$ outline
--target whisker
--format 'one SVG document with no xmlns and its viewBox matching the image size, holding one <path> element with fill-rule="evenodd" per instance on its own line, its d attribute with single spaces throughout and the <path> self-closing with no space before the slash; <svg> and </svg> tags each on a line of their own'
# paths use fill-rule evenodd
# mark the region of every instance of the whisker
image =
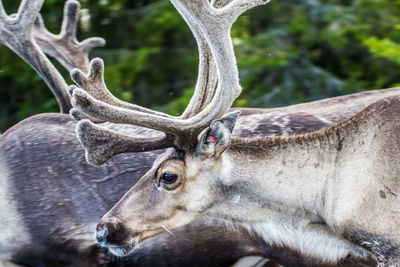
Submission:
<svg viewBox="0 0 400 267">
<path fill-rule="evenodd" d="M 173 234 L 172 231 L 169 230 L 165 225 L 161 225 L 162 228 L 171 235 L 174 236 L 174 232 Z"/>
</svg>

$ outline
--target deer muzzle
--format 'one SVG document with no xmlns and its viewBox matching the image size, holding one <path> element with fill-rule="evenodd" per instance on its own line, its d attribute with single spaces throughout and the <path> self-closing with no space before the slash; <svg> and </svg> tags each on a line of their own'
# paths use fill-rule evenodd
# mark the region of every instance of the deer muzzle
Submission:
<svg viewBox="0 0 400 267">
<path fill-rule="evenodd" d="M 139 242 L 140 233 L 136 232 L 132 232 L 126 229 L 122 224 L 113 222 L 100 222 L 97 226 L 95 234 L 95 238 L 98 244 L 102 247 L 106 248 L 113 254 L 117 256 L 125 256 L 131 253 L 135 247 Z"/>
</svg>

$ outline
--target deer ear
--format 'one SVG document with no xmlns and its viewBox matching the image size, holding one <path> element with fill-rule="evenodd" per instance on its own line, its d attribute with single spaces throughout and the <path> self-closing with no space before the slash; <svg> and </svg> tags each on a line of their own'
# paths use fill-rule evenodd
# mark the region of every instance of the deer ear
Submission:
<svg viewBox="0 0 400 267">
<path fill-rule="evenodd" d="M 218 157 L 229 147 L 232 133 L 238 117 L 241 111 L 235 111 L 225 115 L 223 117 L 213 121 L 211 124 L 202 134 L 196 148 L 196 155 L 206 157 Z"/>
</svg>

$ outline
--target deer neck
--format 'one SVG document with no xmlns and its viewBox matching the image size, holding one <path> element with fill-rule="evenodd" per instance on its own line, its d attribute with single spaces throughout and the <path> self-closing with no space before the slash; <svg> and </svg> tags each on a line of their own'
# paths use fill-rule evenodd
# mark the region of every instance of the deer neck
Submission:
<svg viewBox="0 0 400 267">
<path fill-rule="evenodd" d="M 365 253 L 358 247 L 342 237 L 347 227 L 349 218 L 353 218 L 365 200 L 366 193 L 377 194 L 369 185 L 377 183 L 377 177 L 387 183 L 397 178 L 398 169 L 390 177 L 391 170 L 385 171 L 389 175 L 383 176 L 375 171 L 376 164 L 394 166 L 385 155 L 390 151 L 400 149 L 396 138 L 400 129 L 400 121 L 398 117 L 400 110 L 399 100 L 397 96 L 377 102 L 347 121 L 324 130 L 298 136 L 240 140 L 232 140 L 230 148 L 221 156 L 222 167 L 216 187 L 219 191 L 216 203 L 211 206 L 209 213 L 219 218 L 226 218 L 228 223 L 238 223 L 250 231 L 259 235 L 268 243 L 276 243 L 283 247 L 289 247 L 309 256 L 324 259 L 332 264 L 349 253 Z"/>
<path fill-rule="evenodd" d="M 217 187 L 229 207 L 217 208 L 216 214 L 222 210 L 231 213 L 227 217 L 236 221 L 251 223 L 259 223 L 268 218 L 280 218 L 285 217 L 307 222 L 325 222 L 327 216 L 326 201 L 333 183 L 338 175 L 337 171 L 339 163 L 341 170 L 352 167 L 345 161 L 351 161 L 353 156 L 352 149 L 362 149 L 364 142 L 369 137 L 359 138 L 364 135 L 375 136 L 370 126 L 374 122 L 361 119 L 365 115 L 361 114 L 355 118 L 337 126 L 308 134 L 289 137 L 280 137 L 256 139 L 234 139 L 229 150 L 224 153 L 221 160 L 223 168 L 219 177 Z M 361 131 L 367 123 L 370 131 Z"/>
<path fill-rule="evenodd" d="M 260 218 L 264 218 L 270 213 L 274 218 L 278 212 L 290 216 L 312 217 L 314 221 L 319 219 L 323 207 L 324 193 L 324 187 L 326 180 L 331 178 L 330 174 L 334 168 L 336 154 L 329 145 L 327 140 L 316 140 L 304 142 L 297 140 L 271 140 L 270 147 L 263 146 L 257 141 L 251 141 L 244 146 L 233 144 L 233 148 L 223 156 L 224 166 L 230 166 L 224 170 L 219 180 L 222 191 L 233 194 L 230 198 L 239 206 L 254 208 L 251 217 L 246 211 L 246 218 L 250 223 L 260 222 Z M 248 149 L 247 145 L 254 146 L 254 150 Z M 236 213 L 233 217 L 240 220 Z"/>
</svg>

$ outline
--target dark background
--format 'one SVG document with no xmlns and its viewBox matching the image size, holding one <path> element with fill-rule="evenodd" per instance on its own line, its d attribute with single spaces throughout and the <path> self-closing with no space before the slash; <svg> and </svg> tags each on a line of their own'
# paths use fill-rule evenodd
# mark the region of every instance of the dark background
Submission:
<svg viewBox="0 0 400 267">
<path fill-rule="evenodd" d="M 258 7 L 245 13 L 235 24 L 232 31 L 239 67 L 243 92 L 234 105 L 254 107 L 274 107 L 356 92 L 371 89 L 394 87 L 400 80 L 400 1 L 390 0 L 273 0 L 266 6 Z M 108 43 L 105 47 L 94 50 L 91 56 L 102 57 L 106 65 L 105 79 L 110 90 L 119 98 L 176 115 L 183 110 L 192 93 L 197 76 L 197 47 L 189 29 L 168 0 L 80 0 L 84 15 L 80 24 L 79 39 L 95 36 L 104 37 Z M 0 45 L 0 133 L 17 122 L 33 114 L 58 111 L 57 102 L 39 76 L 7 48 Z M 42 12 L 47 28 L 58 33 L 61 22 L 64 0 L 46 0 Z M 15 13 L 20 1 L 14 0 L 2 0 L 8 13 Z M 60 67 L 65 77 L 70 75 Z"/>
</svg>

